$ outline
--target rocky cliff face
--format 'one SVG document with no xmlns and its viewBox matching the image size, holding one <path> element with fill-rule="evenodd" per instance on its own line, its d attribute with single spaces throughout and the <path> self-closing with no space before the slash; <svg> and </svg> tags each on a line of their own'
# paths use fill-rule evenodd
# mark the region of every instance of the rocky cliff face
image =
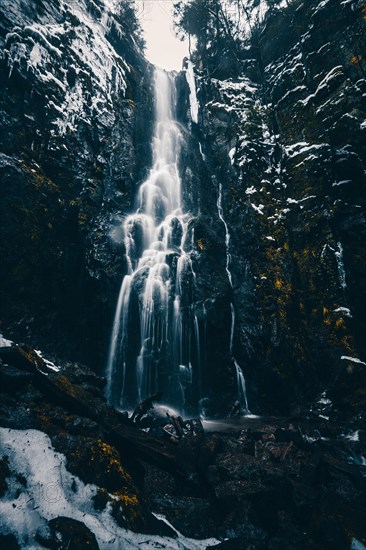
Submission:
<svg viewBox="0 0 366 550">
<path fill-rule="evenodd" d="M 151 113 L 149 69 L 143 57 L 135 17 L 128 2 L 121 3 L 118 9 L 110 2 L 87 0 L 82 2 L 33 0 L 29 2 L 18 1 L 1 3 L 0 34 L 1 52 L 0 63 L 1 83 L 0 115 L 2 128 L 0 149 L 1 191 L 1 277 L 2 329 L 64 356 L 73 356 L 100 367 L 104 358 L 116 296 L 124 270 L 119 229 L 121 217 L 133 200 L 136 183 L 148 162 Z"/>
<path fill-rule="evenodd" d="M 365 284 L 365 131 L 364 3 L 351 0 L 320 2 L 278 2 L 234 45 L 220 33 L 220 43 L 199 41 L 196 58 L 199 110 L 197 125 L 189 110 L 189 89 L 184 73 L 178 79 L 178 116 L 186 136 L 181 162 L 186 208 L 194 215 L 187 230 L 195 281 L 192 299 L 202 372 L 202 386 L 207 388 L 206 412 L 227 412 L 239 387 L 237 364 L 245 372 L 250 407 L 255 412 L 289 412 L 308 405 L 326 389 L 343 412 L 356 412 L 366 399 L 360 384 L 364 382 Z M 60 356 L 84 361 L 100 370 L 104 365 L 120 282 L 126 270 L 121 222 L 125 213 L 132 211 L 137 188 L 151 162 L 152 102 L 151 71 L 141 53 L 134 17 L 126 1 L 117 9 L 107 0 L 33 2 L 3 2 L 1 8 L 1 135 L 1 276 L 2 330 Z"/>
<path fill-rule="evenodd" d="M 211 260 L 203 261 L 201 280 L 216 280 L 223 303 L 220 311 L 228 311 L 230 292 L 215 274 L 217 270 L 224 274 L 224 246 L 217 247 L 217 235 L 223 241 L 223 223 L 214 213 L 220 182 L 223 190 L 222 206 L 231 237 L 230 249 L 234 304 L 237 315 L 234 350 L 248 380 L 250 401 L 254 410 L 284 412 L 312 399 L 325 388 L 337 398 L 339 407 L 350 412 L 364 402 L 365 396 L 359 385 L 364 378 L 365 364 L 359 360 L 365 357 L 365 216 L 365 77 L 364 52 L 365 6 L 362 2 L 322 2 L 289 2 L 287 7 L 271 11 L 241 44 L 240 59 L 229 66 L 208 49 L 198 50 L 196 62 L 201 69 L 199 139 L 205 155 L 208 172 L 201 185 L 202 212 L 211 220 L 201 226 L 202 256 L 215 249 Z M 220 332 L 228 340 L 227 313 L 215 322 Z"/>
</svg>

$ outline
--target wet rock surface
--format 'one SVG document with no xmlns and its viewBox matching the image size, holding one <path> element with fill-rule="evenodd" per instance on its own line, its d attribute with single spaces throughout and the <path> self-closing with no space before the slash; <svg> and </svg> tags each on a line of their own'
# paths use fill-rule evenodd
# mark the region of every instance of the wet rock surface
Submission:
<svg viewBox="0 0 366 550">
<path fill-rule="evenodd" d="M 197 230 L 204 249 L 197 249 L 197 284 L 213 287 L 218 310 L 218 331 L 211 330 L 212 342 L 221 365 L 226 364 L 225 384 L 221 386 L 221 398 L 230 393 L 230 363 L 222 354 L 229 302 L 233 301 L 237 313 L 234 346 L 235 355 L 246 377 L 250 405 L 254 412 L 282 414 L 296 413 L 320 392 L 337 384 L 348 362 L 343 357 L 365 360 L 365 290 L 365 143 L 364 136 L 365 60 L 358 52 L 364 48 L 364 4 L 360 2 L 303 2 L 295 0 L 278 8 L 275 3 L 239 45 L 235 64 L 222 70 L 218 46 L 220 33 L 207 48 L 204 40 L 196 53 L 197 79 L 199 88 L 200 112 L 196 135 L 205 156 L 205 165 L 199 190 L 202 210 L 207 217 Z M 211 259 L 209 255 L 210 241 L 224 242 L 223 224 L 214 212 L 222 184 L 222 207 L 230 235 L 230 267 L 233 285 L 232 293 L 226 293 L 218 272 L 225 263 L 225 249 L 217 247 Z M 348 387 L 347 407 L 358 409 L 361 396 Z M 215 367 L 215 357 L 210 357 L 208 368 L 218 386 L 222 379 Z M 209 331 L 215 321 L 208 319 Z M 364 369 L 361 384 L 365 386 Z"/>
<path fill-rule="evenodd" d="M 80 2 L 52 1 L 45 4 L 37 1 L 25 2 L 2 2 L 0 9 L 0 71 L 1 79 L 0 104 L 1 136 L 0 140 L 1 230 L 1 277 L 2 327 L 15 337 L 64 357 L 85 361 L 97 368 L 105 357 L 111 322 L 121 280 L 125 271 L 123 239 L 119 232 L 122 217 L 132 204 L 138 179 L 142 177 L 150 155 L 148 146 L 152 116 L 149 67 L 143 56 L 135 16 L 127 2 L 115 10 L 102 0 Z"/>
<path fill-rule="evenodd" d="M 281 415 L 205 425 L 205 432 L 167 438 L 160 425 L 146 433 L 105 403 L 102 372 L 113 314 L 126 263 L 121 223 L 133 203 L 138 185 L 151 163 L 150 141 L 153 118 L 150 70 L 125 25 L 129 19 L 108 11 L 102 2 L 15 1 L 0 4 L 1 139 L 0 143 L 1 329 L 58 357 L 59 372 L 50 371 L 46 362 L 26 346 L 0 349 L 0 427 L 9 430 L 39 430 L 47 434 L 55 451 L 65 455 L 70 475 L 97 487 L 92 506 L 95 513 L 109 514 L 119 527 L 173 537 L 172 529 L 151 514 L 163 514 L 178 530 L 190 537 L 217 536 L 223 549 L 357 549 L 365 547 L 366 382 L 365 349 L 365 142 L 364 101 L 366 92 L 364 48 L 365 4 L 357 1 L 294 1 L 280 13 L 271 12 L 251 39 L 247 39 L 235 66 L 210 66 L 210 51 L 197 52 L 200 109 L 198 125 L 189 116 L 188 89 L 183 75 L 178 76 L 179 118 L 187 139 L 182 148 L 181 163 L 185 202 L 196 218 L 189 223 L 188 230 L 195 281 L 194 312 L 202 342 L 202 385 L 208 390 L 201 406 L 209 415 L 227 413 L 237 391 L 234 356 L 244 371 L 252 413 Z M 83 523 L 59 515 L 34 536 L 46 547 L 71 547 L 72 541 L 95 548 L 94 534 Z M 0 455 L 0 500 L 19 495 L 28 481 L 11 468 L 6 455 Z M 18 533 L 0 533 L 0 547 L 19 548 Z M 103 52 L 104 66 L 94 55 Z"/>
<path fill-rule="evenodd" d="M 160 478 L 159 472 L 148 472 L 146 479 L 146 489 L 151 505 L 159 510 L 184 534 L 206 536 L 213 534 L 220 539 L 229 539 L 216 547 L 221 548 L 341 548 L 350 548 L 353 538 L 365 543 L 366 533 L 364 523 L 365 466 L 361 465 L 365 450 L 365 423 L 359 420 L 352 424 L 314 419 L 259 418 L 217 422 L 214 426 L 207 422 L 204 445 L 215 449 L 205 464 L 206 479 L 210 485 L 214 498 L 209 499 L 169 481 L 163 489 L 156 480 Z M 359 430 L 349 432 L 357 426 L 364 426 Z"/>
<path fill-rule="evenodd" d="M 92 385 L 99 394 L 102 381 L 84 366 L 75 363 L 72 371 L 67 363 L 57 372 L 51 370 L 32 349 L 14 348 L 0 348 L 0 354 L 8 372 L 33 372 L 33 377 L 16 386 L 1 387 L 0 425 L 6 428 L 40 430 L 48 434 L 54 450 L 65 456 L 67 470 L 74 478 L 75 492 L 80 481 L 98 487 L 91 501 L 95 513 L 110 514 L 118 526 L 142 533 L 152 533 L 167 537 L 176 536 L 173 530 L 151 514 L 162 514 L 180 532 L 187 537 L 197 539 L 215 537 L 223 548 L 315 548 L 349 548 L 354 539 L 365 545 L 366 424 L 362 416 L 346 416 L 342 410 L 336 410 L 327 398 L 321 397 L 306 417 L 279 418 L 241 417 L 203 422 L 204 432 L 196 420 L 193 429 L 184 428 L 184 434 L 156 430 L 156 412 L 153 405 L 136 422 L 108 407 L 102 396 L 89 392 Z M 60 532 L 65 545 L 73 538 L 81 543 L 95 544 L 93 533 L 79 521 L 57 516 L 33 534 L 43 547 L 53 548 Z M 0 460 L 0 498 L 6 499 L 15 484 L 26 489 L 27 479 L 11 469 L 11 463 L 3 451 Z M 8 542 L 17 545 L 17 533 L 3 532 L 2 537 L 16 537 Z M 157 453 L 166 458 L 157 468 Z"/>
</svg>

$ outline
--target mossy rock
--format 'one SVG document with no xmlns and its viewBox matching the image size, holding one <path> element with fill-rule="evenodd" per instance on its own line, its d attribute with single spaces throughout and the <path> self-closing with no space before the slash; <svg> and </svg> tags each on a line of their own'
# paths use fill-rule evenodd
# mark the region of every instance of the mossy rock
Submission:
<svg viewBox="0 0 366 550">
<path fill-rule="evenodd" d="M 94 505 L 96 509 L 104 509 L 107 503 L 111 502 L 113 514 L 120 526 L 135 530 L 142 529 L 144 524 L 144 511 L 137 488 L 129 474 L 122 465 L 120 456 L 117 450 L 100 439 L 96 439 L 59 434 L 52 439 L 55 449 L 65 454 L 67 458 L 67 469 L 86 483 L 96 484 L 100 489 L 94 499 Z"/>
</svg>

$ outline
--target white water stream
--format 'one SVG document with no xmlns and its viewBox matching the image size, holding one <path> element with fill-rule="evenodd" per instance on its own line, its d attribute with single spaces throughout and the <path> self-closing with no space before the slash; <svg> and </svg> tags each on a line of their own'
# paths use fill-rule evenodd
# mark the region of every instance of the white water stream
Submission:
<svg viewBox="0 0 366 550">
<path fill-rule="evenodd" d="M 125 245 L 129 272 L 123 279 L 114 320 L 107 370 L 107 398 L 114 405 L 128 406 L 158 391 L 163 390 L 165 401 L 182 409 L 185 401 L 184 390 L 192 381 L 192 362 L 189 356 L 190 340 L 194 337 L 199 350 L 199 334 L 195 326 L 195 334 L 190 334 L 189 311 L 183 316 L 181 303 L 183 294 L 182 275 L 188 271 L 192 273 L 190 257 L 184 250 L 189 215 L 183 212 L 181 194 L 181 181 L 178 167 L 183 137 L 180 127 L 175 121 L 175 95 L 174 76 L 156 68 L 154 77 L 155 97 L 155 127 L 152 146 L 153 150 L 153 164 L 148 177 L 140 186 L 138 194 L 139 206 L 135 214 L 128 216 L 124 224 Z M 134 312 L 133 295 L 138 296 L 138 319 Z M 134 358 L 133 340 L 138 341 Z M 169 360 L 169 369 L 165 363 Z"/>
<path fill-rule="evenodd" d="M 231 310 L 231 321 L 230 344 L 229 349 L 235 368 L 237 387 L 237 398 L 239 402 L 241 410 L 245 413 L 249 413 L 245 379 L 243 372 L 234 355 L 234 339 L 236 320 L 234 304 L 231 302 L 230 306 Z M 223 224 L 225 229 L 226 262 L 225 268 L 231 288 L 233 288 L 232 275 L 230 269 L 231 256 L 230 253 L 230 235 L 227 223 L 225 221 L 222 203 L 222 185 L 220 182 L 219 187 L 219 191 L 217 201 L 217 209 L 219 217 Z"/>
<path fill-rule="evenodd" d="M 191 252 L 195 246 L 194 227 L 188 232 L 188 226 L 191 216 L 183 210 L 179 164 L 184 139 L 181 127 L 175 120 L 175 75 L 155 68 L 154 79 L 155 107 L 155 123 L 152 143 L 153 161 L 148 177 L 141 184 L 138 191 L 138 207 L 135 213 L 126 217 L 123 227 L 128 271 L 121 284 L 114 320 L 107 366 L 107 380 L 106 397 L 112 405 L 126 409 L 135 407 L 136 403 L 157 392 L 162 392 L 164 403 L 178 410 L 183 414 L 197 412 L 204 416 L 208 392 L 207 383 L 204 376 L 206 336 L 206 310 L 203 302 L 195 303 L 196 276 L 192 265 Z M 237 382 L 237 396 L 242 412 L 248 412 L 244 375 L 233 354 L 235 323 L 235 309 L 231 303 L 231 323 L 230 352 Z M 224 218 L 222 204 L 222 191 L 221 184 L 217 204 L 219 217 L 225 227 L 226 272 L 232 288 L 232 279 L 230 268 L 230 234 Z M 192 119 L 196 119 L 197 103 L 195 93 L 193 68 L 189 66 L 187 78 L 190 84 L 191 98 Z"/>
</svg>

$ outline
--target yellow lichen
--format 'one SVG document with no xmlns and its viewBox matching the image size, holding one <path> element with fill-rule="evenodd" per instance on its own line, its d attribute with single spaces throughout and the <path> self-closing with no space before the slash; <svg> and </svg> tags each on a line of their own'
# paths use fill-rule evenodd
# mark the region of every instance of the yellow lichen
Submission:
<svg viewBox="0 0 366 550">
<path fill-rule="evenodd" d="M 282 289 L 284 284 L 282 279 L 278 278 L 277 278 L 274 283 L 274 285 L 277 290 L 281 290 Z"/>
<path fill-rule="evenodd" d="M 358 65 L 362 59 L 362 56 L 360 55 L 353 55 L 351 58 L 351 63 L 355 65 Z"/>
<path fill-rule="evenodd" d="M 345 320 L 342 318 L 340 318 L 336 320 L 335 325 L 337 329 L 345 329 L 346 327 Z"/>
<path fill-rule="evenodd" d="M 201 238 L 199 239 L 197 239 L 197 245 L 201 251 L 202 250 L 203 250 L 205 246 L 204 245 L 203 239 Z"/>
</svg>

